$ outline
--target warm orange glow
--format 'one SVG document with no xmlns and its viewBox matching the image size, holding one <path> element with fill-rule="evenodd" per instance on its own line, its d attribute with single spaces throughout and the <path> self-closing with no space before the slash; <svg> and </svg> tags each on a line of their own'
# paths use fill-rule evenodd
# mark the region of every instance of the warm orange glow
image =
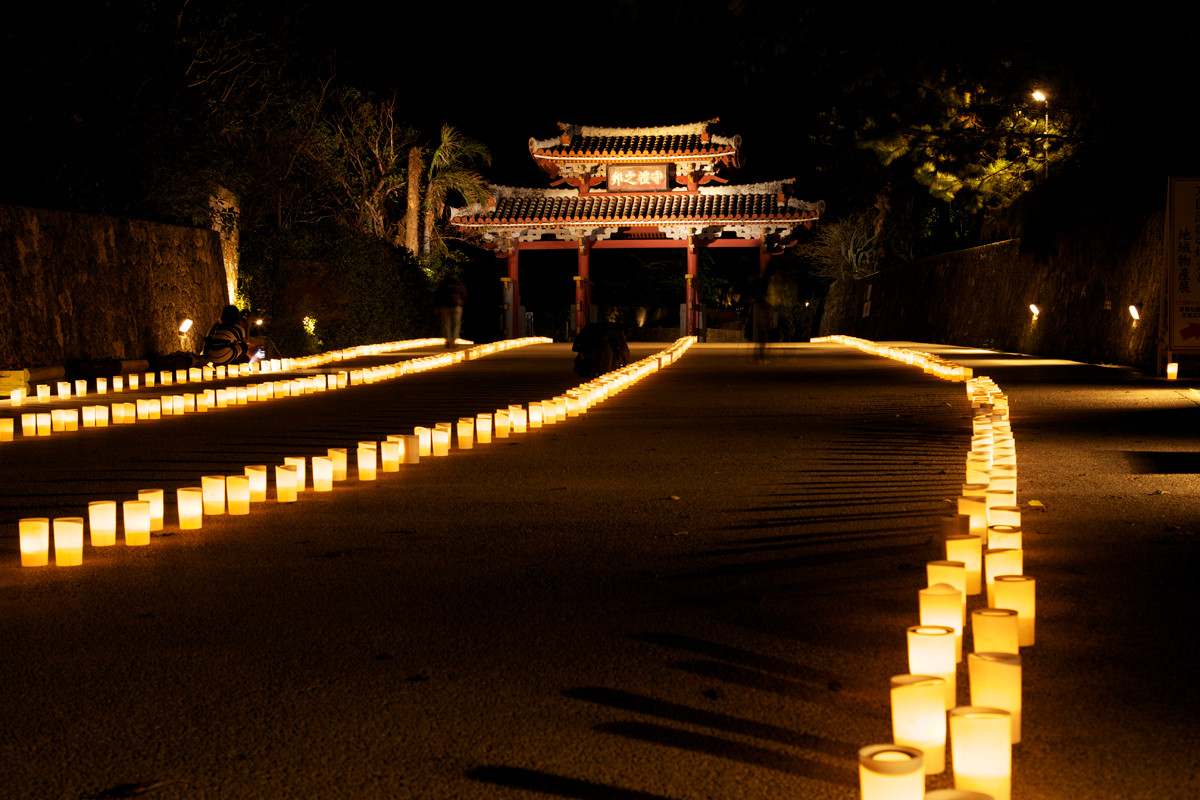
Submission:
<svg viewBox="0 0 1200 800">
<path fill-rule="evenodd" d="M 82 517 L 54 518 L 53 531 L 55 555 L 55 562 L 57 566 L 77 566 L 82 564 L 82 560 L 84 536 L 84 521 Z"/>
<path fill-rule="evenodd" d="M 896 744 L 867 746 L 859 750 L 859 769 L 861 800 L 920 800 L 924 797 L 925 775 L 922 752 L 918 749 Z"/>
<path fill-rule="evenodd" d="M 955 635 L 954 627 L 921 625 L 907 628 L 909 674 L 933 675 L 944 679 L 944 709 L 954 708 L 957 696 L 956 685 Z"/>
<path fill-rule="evenodd" d="M 982 792 L 997 800 L 1011 800 L 1011 722 L 1007 711 L 988 707 L 963 706 L 951 710 L 949 721 L 955 788 Z"/>
<path fill-rule="evenodd" d="M 179 524 L 180 530 L 195 530 L 202 528 L 203 491 L 201 487 L 181 487 L 176 490 Z"/>
<path fill-rule="evenodd" d="M 104 501 L 93 501 L 89 503 L 89 516 L 90 540 L 93 547 L 115 546 L 116 522 L 116 502 L 109 500 Z"/>
<path fill-rule="evenodd" d="M 1012 744 L 1021 742 L 1022 687 L 1022 668 L 1020 656 L 1015 653 L 969 653 L 968 664 L 971 705 L 999 708 L 1008 711 L 1010 715 Z"/>
<path fill-rule="evenodd" d="M 147 500 L 150 504 L 150 531 L 163 530 L 164 504 L 163 489 L 145 489 L 138 492 L 138 500 Z"/>
<path fill-rule="evenodd" d="M 145 546 L 149 544 L 151 519 L 150 514 L 150 502 L 145 500 L 123 501 L 123 513 L 125 544 L 129 546 Z"/>
<path fill-rule="evenodd" d="M 938 676 L 905 674 L 890 678 L 893 738 L 896 743 L 918 748 L 924 753 L 925 774 L 939 774 L 945 770 L 945 746 L 947 730 L 944 702 L 945 693 L 944 680 Z"/>
</svg>

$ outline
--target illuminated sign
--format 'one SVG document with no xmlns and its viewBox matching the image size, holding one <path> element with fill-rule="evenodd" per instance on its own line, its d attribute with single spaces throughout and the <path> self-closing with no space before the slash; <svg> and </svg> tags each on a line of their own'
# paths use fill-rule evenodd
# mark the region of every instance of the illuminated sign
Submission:
<svg viewBox="0 0 1200 800">
<path fill-rule="evenodd" d="M 668 191 L 669 171 L 667 164 L 649 164 L 647 165 L 607 165 L 607 187 L 610 192 Z"/>
<path fill-rule="evenodd" d="M 1178 352 L 1189 351 L 1200 351 L 1200 284 L 1197 280 L 1196 270 L 1200 261 L 1200 178 L 1174 177 L 1169 179 L 1168 204 L 1166 219 L 1165 253 L 1167 310 L 1167 340 L 1169 350 Z"/>
</svg>

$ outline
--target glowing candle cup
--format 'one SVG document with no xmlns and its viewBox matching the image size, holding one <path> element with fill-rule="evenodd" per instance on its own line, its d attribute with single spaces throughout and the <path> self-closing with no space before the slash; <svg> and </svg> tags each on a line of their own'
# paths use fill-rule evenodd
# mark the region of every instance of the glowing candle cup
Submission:
<svg viewBox="0 0 1200 800">
<path fill-rule="evenodd" d="M 231 515 L 245 515 L 250 513 L 250 479 L 246 474 L 232 475 L 226 477 L 227 513 Z"/>
<path fill-rule="evenodd" d="M 995 604 L 997 608 L 1016 610 L 1018 617 L 1019 647 L 1032 646 L 1035 642 L 1036 598 L 1036 580 L 1028 575 L 996 575 L 993 586 Z"/>
<path fill-rule="evenodd" d="M 150 521 L 151 531 L 163 530 L 164 504 L 163 489 L 144 489 L 138 491 L 138 499 L 146 501 L 150 503 Z"/>
<path fill-rule="evenodd" d="M 473 449 L 475 419 L 469 418 L 459 418 L 456 426 L 457 430 L 457 440 L 459 449 Z"/>
<path fill-rule="evenodd" d="M 250 502 L 264 502 L 267 498 L 268 473 L 266 465 L 250 465 L 243 468 L 244 474 L 249 478 L 250 496 Z"/>
<path fill-rule="evenodd" d="M 997 800 L 1011 800 L 1011 722 L 1007 711 L 990 707 L 964 706 L 950 711 L 949 724 L 955 788 L 981 792 Z"/>
<path fill-rule="evenodd" d="M 331 460 L 333 467 L 333 480 L 336 482 L 346 480 L 347 472 L 347 450 L 344 448 L 328 448 L 327 455 Z"/>
<path fill-rule="evenodd" d="M 971 622 L 973 641 L 973 651 L 978 652 L 1009 653 L 1015 654 L 1019 652 L 1019 628 L 1018 613 L 1011 609 L 984 608 L 971 611 Z"/>
<path fill-rule="evenodd" d="M 987 602 L 990 607 L 996 607 L 994 603 L 994 576 L 999 575 L 1018 575 L 1023 573 L 1023 550 L 1009 549 L 987 549 L 984 554 L 984 561 Z"/>
<path fill-rule="evenodd" d="M 284 465 L 295 467 L 296 471 L 296 491 L 299 493 L 305 491 L 307 487 L 307 480 L 306 457 L 284 457 Z"/>
<path fill-rule="evenodd" d="M 203 504 L 203 487 L 181 487 L 176 490 L 177 508 L 179 520 L 179 529 L 184 530 L 196 530 L 202 528 Z"/>
<path fill-rule="evenodd" d="M 357 450 L 357 457 L 358 479 L 361 481 L 372 481 L 376 480 L 377 467 L 377 447 L 372 443 L 359 443 Z"/>
<path fill-rule="evenodd" d="M 202 476 L 201 481 L 203 496 L 203 512 L 205 516 L 221 515 L 225 513 L 225 501 L 226 497 L 225 482 L 225 476 Z"/>
<path fill-rule="evenodd" d="M 920 625 L 925 626 L 944 626 L 953 628 L 955 632 L 955 662 L 962 662 L 962 631 L 965 613 L 965 597 L 961 590 L 947 583 L 938 583 L 919 591 L 919 603 Z"/>
<path fill-rule="evenodd" d="M 968 664 L 971 705 L 999 708 L 1009 712 L 1011 724 L 1011 740 L 1014 745 L 1021 741 L 1022 686 L 1022 669 L 1020 655 L 1008 653 L 975 652 L 968 655 Z"/>
<path fill-rule="evenodd" d="M 949 626 L 918 625 L 907 629 L 909 668 L 910 674 L 940 676 L 944 681 L 944 710 L 955 707 L 957 694 L 955 648 L 955 629 Z"/>
<path fill-rule="evenodd" d="M 907 674 L 892 677 L 890 681 L 893 739 L 896 743 L 920 749 L 924 754 L 925 774 L 939 774 L 945 770 L 945 746 L 947 733 L 946 714 L 944 704 L 945 694 L 944 679 L 936 676 Z"/>
<path fill-rule="evenodd" d="M 923 800 L 925 783 L 924 758 L 920 749 L 897 744 L 870 745 L 859 750 L 859 768 L 860 790 L 862 800 Z"/>
<path fill-rule="evenodd" d="M 293 502 L 297 501 L 296 480 L 296 471 L 294 467 L 283 465 L 276 465 L 275 470 L 276 492 L 276 501 L 280 503 Z"/>
<path fill-rule="evenodd" d="M 116 502 L 109 500 L 89 502 L 89 518 L 90 542 L 93 547 L 115 546 L 116 542 Z"/>
<path fill-rule="evenodd" d="M 24 518 L 19 520 L 19 536 L 22 567 L 28 567 L 47 566 L 49 559 L 50 518 Z"/>
<path fill-rule="evenodd" d="M 975 534 L 947 536 L 945 542 L 946 560 L 963 562 L 965 570 L 967 595 L 973 595 L 980 594 L 982 590 L 982 538 Z"/>
<path fill-rule="evenodd" d="M 151 505 L 148 500 L 132 500 L 123 502 L 123 514 L 125 545 L 130 546 L 145 546 L 150 543 Z"/>
<path fill-rule="evenodd" d="M 313 487 L 316 492 L 327 492 L 332 490 L 333 478 L 333 461 L 327 456 L 314 456 L 312 459 L 313 477 Z"/>
<path fill-rule="evenodd" d="M 82 564 L 82 560 L 84 536 L 84 521 L 82 517 L 54 518 L 53 525 L 53 532 L 55 555 L 55 562 L 57 566 L 77 566 Z"/>
</svg>

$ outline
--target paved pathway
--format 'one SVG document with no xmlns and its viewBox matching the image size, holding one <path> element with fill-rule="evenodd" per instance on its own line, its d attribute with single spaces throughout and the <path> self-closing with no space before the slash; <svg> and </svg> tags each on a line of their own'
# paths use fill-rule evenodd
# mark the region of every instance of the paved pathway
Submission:
<svg viewBox="0 0 1200 800">
<path fill-rule="evenodd" d="M 87 551 L 82 568 L 17 568 L 15 518 L 32 514 L 80 514 L 88 499 L 130 497 L 138 488 L 197 484 L 198 475 L 234 471 L 555 394 L 575 383 L 566 346 L 546 344 L 394 381 L 234 410 L 1 446 L 0 575 L 0 783 L 13 798 L 454 798 L 855 798 L 857 747 L 890 739 L 886 678 L 906 670 L 902 630 L 914 620 L 924 561 L 940 557 L 938 520 L 959 492 L 969 427 L 964 389 L 905 366 L 834 346 L 782 347 L 762 366 L 741 346 L 705 345 L 578 420 L 438 459 L 286 507 L 269 503 L 243 518 L 207 518 L 201 532 L 156 536 L 148 548 Z M 1043 500 L 1025 564 L 1039 578 L 1039 643 L 1027 653 L 1026 739 L 1016 750 L 1015 799 L 1189 797 L 1200 794 L 1193 745 L 1199 704 L 1187 683 L 1196 660 L 1190 569 L 1195 560 L 1195 476 L 1178 469 L 1197 448 L 1195 426 L 1168 432 L 1195 413 L 1188 392 L 1105 371 L 990 361 L 983 369 L 1013 396 L 1023 499 Z M 1115 431 L 1145 422 L 1137 448 Z"/>
</svg>

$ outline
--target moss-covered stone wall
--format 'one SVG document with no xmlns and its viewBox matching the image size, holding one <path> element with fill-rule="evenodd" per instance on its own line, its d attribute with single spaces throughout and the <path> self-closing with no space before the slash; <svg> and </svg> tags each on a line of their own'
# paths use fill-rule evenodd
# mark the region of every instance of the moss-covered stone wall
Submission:
<svg viewBox="0 0 1200 800">
<path fill-rule="evenodd" d="M 225 273 L 219 236 L 215 231 L 124 219 L 0 205 L 0 362 L 64 363 L 76 359 L 138 359 L 180 350 L 179 318 L 192 318 L 195 323 L 183 349 L 199 350 L 201 339 L 226 302 Z"/>
<path fill-rule="evenodd" d="M 876 340 L 910 340 L 982 347 L 1098 363 L 1126 364 L 1153 371 L 1156 367 L 1162 284 L 1162 214 L 1118 235 L 1099 231 L 1057 237 L 1053 242 L 1038 248 L 1014 239 L 925 259 L 853 282 L 836 284 L 828 291 L 821 326 L 821 335 L 840 333 Z M 1128 306 L 1139 305 L 1140 320 L 1134 321 Z M 1040 312 L 1035 318 L 1029 307 L 1036 304 Z"/>
</svg>

